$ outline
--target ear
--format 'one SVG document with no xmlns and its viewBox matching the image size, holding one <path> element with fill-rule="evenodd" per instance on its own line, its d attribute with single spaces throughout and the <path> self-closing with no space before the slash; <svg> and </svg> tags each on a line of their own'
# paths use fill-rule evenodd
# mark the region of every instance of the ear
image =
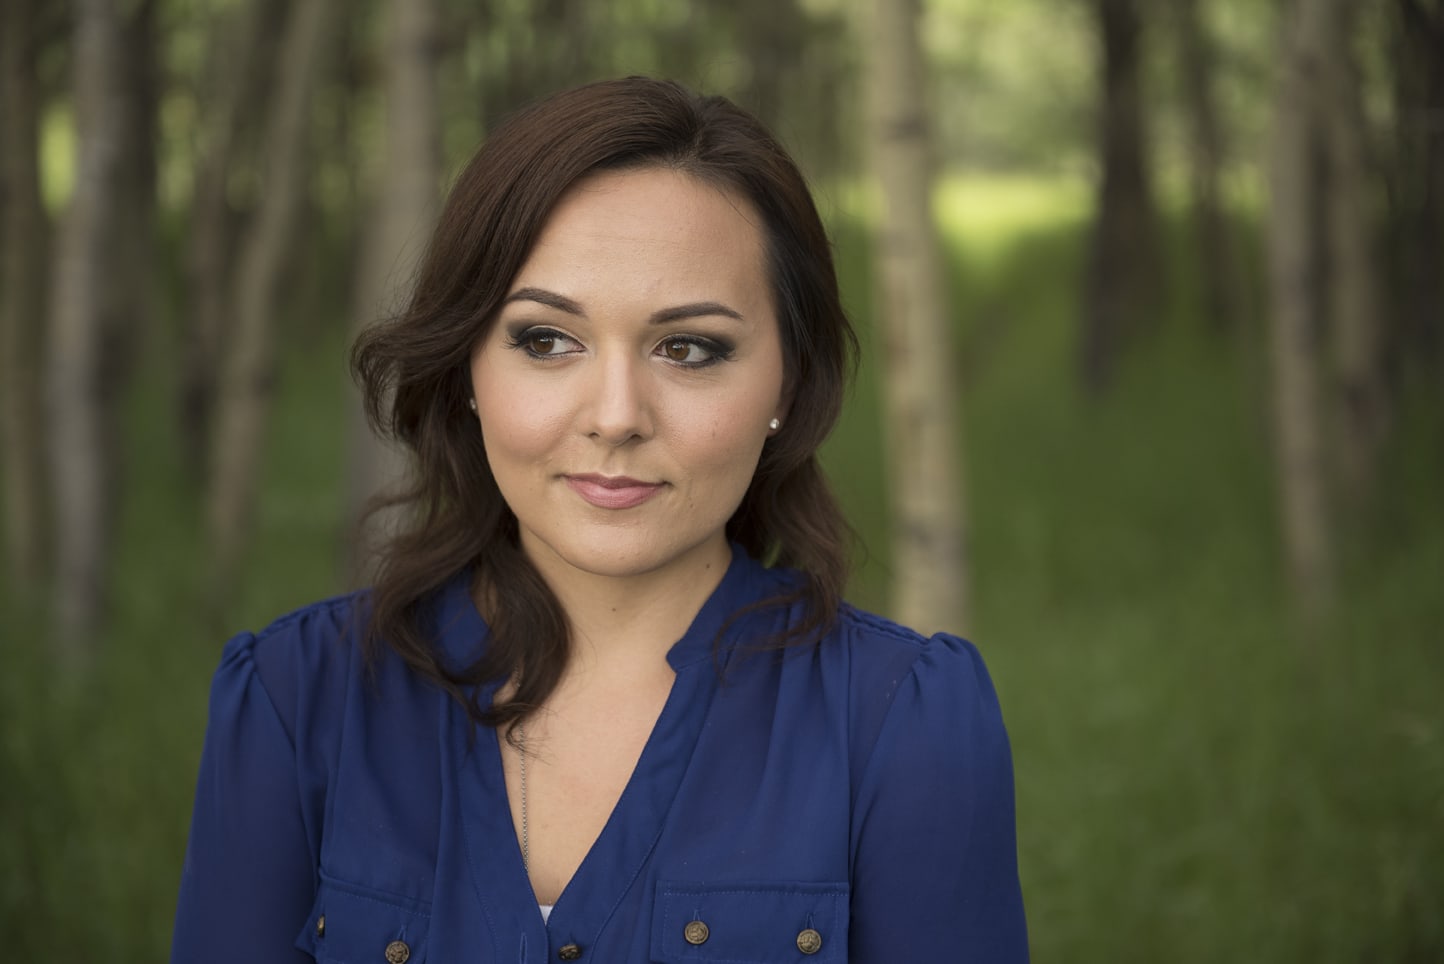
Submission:
<svg viewBox="0 0 1444 964">
<path fill-rule="evenodd" d="M 795 382 L 791 380 L 784 386 L 782 394 L 772 415 L 781 425 L 786 425 L 795 396 Z M 769 432 L 769 436 L 777 434 L 775 430 Z"/>
</svg>

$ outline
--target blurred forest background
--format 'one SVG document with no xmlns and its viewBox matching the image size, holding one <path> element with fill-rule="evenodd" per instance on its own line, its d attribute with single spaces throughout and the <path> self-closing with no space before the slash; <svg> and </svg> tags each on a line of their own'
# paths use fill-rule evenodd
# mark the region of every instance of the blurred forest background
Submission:
<svg viewBox="0 0 1444 964">
<path fill-rule="evenodd" d="M 1438 962 L 1444 959 L 1444 19 L 1441 0 L 926 0 L 908 39 L 881 24 L 912 4 L 834 0 L 3 0 L 0 4 L 0 409 L 3 419 L 4 574 L 0 589 L 0 930 L 12 954 L 51 961 L 153 961 L 166 954 L 209 684 L 224 636 L 353 584 L 357 506 L 387 461 L 362 439 L 344 357 L 353 331 L 395 307 L 448 178 L 509 109 L 573 81 L 630 73 L 660 74 L 731 96 L 770 122 L 803 162 L 833 232 L 848 304 L 866 346 L 860 378 L 825 457 L 861 540 L 854 601 L 908 618 L 931 604 L 980 642 L 1004 702 L 1016 760 L 1020 857 L 1036 961 Z M 897 329 L 880 269 L 908 184 L 926 200 L 919 243 L 941 247 L 894 263 L 928 266 L 943 325 Z M 915 516 L 885 467 L 914 457 L 896 400 L 909 371 L 925 371 L 949 487 Z M 941 504 L 950 538 L 949 598 L 901 602 L 898 587 L 923 582 L 888 508 L 915 522 Z M 888 180 L 889 134 L 910 136 L 911 173 Z"/>
</svg>

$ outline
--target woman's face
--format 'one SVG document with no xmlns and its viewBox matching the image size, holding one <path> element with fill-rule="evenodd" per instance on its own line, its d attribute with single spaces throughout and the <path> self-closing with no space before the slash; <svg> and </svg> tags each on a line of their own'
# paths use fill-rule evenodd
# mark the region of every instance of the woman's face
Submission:
<svg viewBox="0 0 1444 964">
<path fill-rule="evenodd" d="M 784 365 L 759 219 L 748 202 L 674 170 L 649 168 L 596 175 L 576 185 L 555 208 L 471 363 L 472 384 L 488 460 L 502 494 L 518 519 L 522 548 L 545 575 L 563 575 L 568 569 L 609 576 L 631 576 L 710 563 L 725 567 L 729 554 L 724 528 L 749 487 L 773 418 L 785 418 Z"/>
</svg>

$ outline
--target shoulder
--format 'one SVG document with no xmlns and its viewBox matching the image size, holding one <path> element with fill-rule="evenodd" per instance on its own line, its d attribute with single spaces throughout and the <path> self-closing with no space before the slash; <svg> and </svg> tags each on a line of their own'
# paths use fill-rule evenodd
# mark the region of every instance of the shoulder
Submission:
<svg viewBox="0 0 1444 964">
<path fill-rule="evenodd" d="M 853 667 L 853 674 L 886 682 L 895 687 L 908 678 L 922 684 L 958 688 L 959 696 L 983 686 L 990 695 L 992 688 L 980 651 L 969 640 L 947 633 L 926 635 L 881 616 L 842 604 L 831 636 Z"/>
<path fill-rule="evenodd" d="M 257 633 L 243 633 L 229 644 L 249 651 L 259 673 L 268 682 L 295 675 L 307 676 L 334 668 L 338 662 L 349 662 L 363 634 L 368 613 L 369 592 L 359 591 L 318 601 L 292 611 L 276 619 Z"/>
<path fill-rule="evenodd" d="M 995 689 L 979 649 L 966 639 L 946 633 L 925 635 L 886 618 L 845 604 L 840 608 L 835 628 L 825 645 L 832 645 L 835 656 L 848 664 L 854 763 L 860 773 L 877 754 L 899 752 L 898 743 L 910 746 L 925 767 L 947 762 L 964 763 L 976 754 L 1007 753 L 1006 739 Z"/>
<path fill-rule="evenodd" d="M 257 632 L 242 632 L 228 640 L 212 685 L 212 703 L 226 694 L 259 690 L 273 708 L 287 732 L 294 738 L 299 719 L 312 715 L 316 704 L 344 700 L 347 679 L 360 668 L 360 642 L 367 614 L 368 593 L 361 591 L 318 601 L 285 614 Z"/>
</svg>

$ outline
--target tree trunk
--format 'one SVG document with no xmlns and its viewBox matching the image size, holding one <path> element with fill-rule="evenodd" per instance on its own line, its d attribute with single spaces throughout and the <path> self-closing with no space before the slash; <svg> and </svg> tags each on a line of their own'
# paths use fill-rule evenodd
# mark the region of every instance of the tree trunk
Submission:
<svg viewBox="0 0 1444 964">
<path fill-rule="evenodd" d="M 218 594 L 226 592 L 244 551 L 253 514 L 263 444 L 275 380 L 275 328 L 281 282 L 297 230 L 306 184 L 306 149 L 312 96 L 335 7 L 334 0 L 299 0 L 291 8 L 282 47 L 265 142 L 265 186 L 258 209 L 240 250 L 234 288 L 235 330 L 223 356 L 211 450 L 208 525 L 213 554 L 212 591 Z"/>
<path fill-rule="evenodd" d="M 1142 23 L 1136 0 L 1095 0 L 1093 7 L 1097 17 L 1102 50 L 1102 104 L 1099 139 L 1102 164 L 1084 308 L 1082 348 L 1082 365 L 1085 388 L 1097 395 L 1109 386 L 1123 346 L 1154 312 L 1158 298 L 1158 273 L 1163 264 L 1157 253 L 1155 219 L 1146 159 L 1142 87 Z"/>
<path fill-rule="evenodd" d="M 118 505 L 125 472 L 125 449 L 120 440 L 119 402 L 132 379 L 135 362 L 163 330 L 158 313 L 160 303 L 156 284 L 157 114 L 160 98 L 156 37 L 156 0 L 134 0 L 121 6 L 117 52 L 115 108 L 121 112 L 117 122 L 118 152 L 113 215 L 108 228 L 112 278 L 103 312 L 104 318 L 100 376 L 103 396 L 110 401 L 103 409 L 104 460 L 113 483 L 106 496 Z"/>
<path fill-rule="evenodd" d="M 739 101 L 773 129 L 777 129 L 782 119 L 789 77 L 793 76 L 802 52 L 809 41 L 807 15 L 798 5 L 798 0 L 778 0 L 767 4 L 743 3 L 733 8 L 738 21 L 738 42 L 748 66 L 745 84 L 739 95 Z"/>
<path fill-rule="evenodd" d="M 1238 299 L 1236 294 L 1237 276 L 1234 268 L 1219 180 L 1226 150 L 1213 88 L 1216 63 L 1215 45 L 1211 31 L 1200 10 L 1201 0 L 1175 0 L 1175 27 L 1180 56 L 1179 62 L 1187 120 L 1195 260 L 1198 264 L 1201 302 L 1211 328 L 1220 334 L 1234 328 Z"/>
<path fill-rule="evenodd" d="M 1398 0 L 1394 5 L 1393 53 L 1396 126 L 1391 176 L 1392 214 L 1393 309 L 1398 320 L 1399 351 L 1404 368 L 1434 386 L 1444 384 L 1444 271 L 1440 270 L 1440 252 L 1444 250 L 1444 122 L 1444 13 L 1444 2 L 1436 0 Z"/>
<path fill-rule="evenodd" d="M 160 100 L 156 32 L 157 0 L 133 0 L 124 6 L 119 60 L 121 117 L 120 193 L 117 199 L 117 223 L 114 235 L 119 257 L 118 300 L 112 312 L 114 325 L 108 354 L 137 352 L 157 328 L 157 293 L 155 289 L 157 177 L 157 111 Z"/>
<path fill-rule="evenodd" d="M 968 617 L 969 579 L 964 522 L 960 438 L 952 332 L 946 304 L 942 254 L 932 215 L 933 158 L 925 88 L 924 59 L 917 34 L 918 0 L 874 0 L 868 73 L 874 98 L 871 137 L 874 164 L 882 190 L 883 205 L 875 245 L 879 277 L 878 317 L 885 341 L 885 413 L 889 451 L 893 578 L 892 606 L 895 617 L 923 631 L 962 630 Z"/>
<path fill-rule="evenodd" d="M 1375 219 L 1375 179 L 1367 148 L 1370 143 L 1361 97 L 1361 81 L 1352 42 L 1357 33 L 1359 7 L 1351 0 L 1327 0 L 1321 13 L 1322 95 L 1318 117 L 1326 129 L 1329 163 L 1328 173 L 1329 267 L 1335 384 L 1337 465 L 1344 495 L 1353 504 L 1371 494 L 1388 419 L 1388 400 L 1384 380 L 1385 319 L 1374 249 L 1381 234 Z"/>
<path fill-rule="evenodd" d="M 123 105 L 118 97 L 120 21 L 113 0 L 76 0 L 74 66 L 77 153 L 74 192 L 57 241 L 48 363 L 49 418 L 54 507 L 57 636 L 63 659 L 81 662 L 92 648 L 103 617 L 109 526 L 107 443 L 104 418 L 112 400 L 105 396 L 102 375 L 105 312 L 114 297 L 116 255 L 111 242 L 119 184 Z"/>
<path fill-rule="evenodd" d="M 276 58 L 274 25 L 284 19 L 287 0 L 257 0 L 217 15 L 209 28 L 209 56 L 206 102 L 214 106 L 203 115 L 202 144 L 191 204 L 187 272 L 187 311 L 179 419 L 184 452 L 188 464 L 197 477 L 203 475 L 209 447 L 223 334 L 233 329 L 234 256 L 238 221 L 227 187 L 235 172 L 253 160 L 255 132 Z"/>
<path fill-rule="evenodd" d="M 1294 0 L 1287 6 L 1280 34 L 1279 72 L 1275 96 L 1271 153 L 1268 240 L 1272 334 L 1272 365 L 1277 473 L 1285 562 L 1294 597 L 1306 619 L 1317 621 L 1326 609 L 1333 592 L 1333 552 L 1328 510 L 1326 464 L 1320 420 L 1320 346 L 1327 291 L 1319 218 L 1324 203 L 1322 174 L 1326 147 L 1313 100 L 1323 74 L 1323 0 Z"/>
<path fill-rule="evenodd" d="M 39 0 L 10 0 L 0 7 L 0 113 L 5 119 L 5 136 L 0 141 L 0 219 L 0 386 L 0 445 L 4 445 L 5 555 L 10 583 L 21 597 L 32 595 L 42 583 L 46 565 L 47 507 L 42 439 L 43 407 L 39 375 L 42 355 L 48 225 L 40 194 L 38 155 L 39 92 L 36 71 L 36 12 Z"/>
<path fill-rule="evenodd" d="M 482 27 L 491 54 L 492 82 L 484 83 L 481 92 L 483 125 L 488 128 L 514 111 L 553 92 L 594 77 L 598 61 L 611 51 L 600 35 L 605 33 L 606 20 L 615 18 L 614 5 L 575 0 L 534 0 L 526 4 L 487 3 L 486 10 L 492 16 Z"/>
<path fill-rule="evenodd" d="M 413 276 L 438 212 L 441 169 L 437 85 L 439 13 L 435 0 L 390 0 L 390 43 L 386 61 L 386 93 L 385 164 L 367 235 L 356 295 L 356 331 L 404 304 Z M 404 454 L 371 434 L 358 400 L 350 412 L 351 470 L 348 475 L 348 502 L 356 519 L 373 497 L 396 486 L 405 474 Z M 372 548 L 394 528 L 394 516 L 385 512 L 369 517 L 346 547 L 348 573 L 364 577 L 370 573 Z"/>
</svg>

